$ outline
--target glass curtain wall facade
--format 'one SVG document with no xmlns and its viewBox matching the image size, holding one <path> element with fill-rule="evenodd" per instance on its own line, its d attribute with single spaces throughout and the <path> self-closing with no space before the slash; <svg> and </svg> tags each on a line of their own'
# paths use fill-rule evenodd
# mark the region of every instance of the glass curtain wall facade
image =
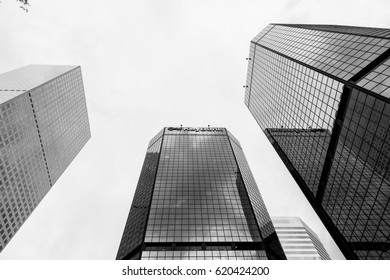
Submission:
<svg viewBox="0 0 390 280">
<path fill-rule="evenodd" d="M 310 227 L 305 224 L 299 217 L 271 217 L 272 221 L 286 256 L 288 260 L 330 260 L 330 257 L 319 238 Z"/>
<path fill-rule="evenodd" d="M 390 156 L 390 33 L 390 29 L 318 25 L 270 24 L 251 41 L 245 98 L 246 105 L 280 156 L 347 259 L 390 259 L 390 210 L 389 206 L 390 190 L 390 174 L 389 170 Z"/>
<path fill-rule="evenodd" d="M 225 128 L 166 127 L 150 141 L 142 170 L 117 255 L 117 259 L 286 259 L 266 208 L 239 143 Z"/>
<path fill-rule="evenodd" d="M 4 248 L 18 230 L 85 144 L 90 137 L 90 132 L 80 66 L 29 65 L 28 66 L 9 72 L 0 75 L 0 252 Z"/>
</svg>

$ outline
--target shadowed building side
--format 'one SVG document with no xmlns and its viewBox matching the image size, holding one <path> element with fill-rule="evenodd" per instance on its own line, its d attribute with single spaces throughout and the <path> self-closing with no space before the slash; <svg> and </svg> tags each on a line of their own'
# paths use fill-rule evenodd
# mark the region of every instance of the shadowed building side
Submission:
<svg viewBox="0 0 390 280">
<path fill-rule="evenodd" d="M 390 105 L 390 29 L 322 25 L 270 24 L 251 41 L 248 67 L 245 103 L 328 230 L 347 259 L 390 259 L 390 211 L 388 207 L 390 199 L 389 165 Z"/>
</svg>

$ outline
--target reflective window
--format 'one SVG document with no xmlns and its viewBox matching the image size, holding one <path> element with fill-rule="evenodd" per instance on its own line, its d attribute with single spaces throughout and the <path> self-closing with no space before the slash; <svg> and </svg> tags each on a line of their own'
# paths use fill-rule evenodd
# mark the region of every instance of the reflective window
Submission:
<svg viewBox="0 0 390 280">
<path fill-rule="evenodd" d="M 390 145 L 390 105 L 389 101 L 390 61 L 386 54 L 390 46 L 390 29 L 313 25 L 270 25 L 251 42 L 250 59 L 248 69 L 245 103 L 306 195 L 323 217 L 327 220 L 335 239 L 342 244 L 351 258 L 374 259 L 389 259 L 390 234 L 388 204 L 390 200 Z"/>
<path fill-rule="evenodd" d="M 117 258 L 122 259 L 210 259 L 267 259 L 264 248 L 268 247 L 273 253 L 273 258 L 283 258 L 284 254 L 282 250 L 266 208 L 237 139 L 224 128 L 166 128 L 155 137 L 151 141 L 123 235 Z M 154 150 L 152 162 L 147 161 Z"/>
<path fill-rule="evenodd" d="M 177 135 L 168 134 L 164 138 L 155 185 L 146 233 L 145 242 L 220 242 L 247 241 L 261 241 L 254 216 L 250 211 L 251 207 L 247 198 L 241 196 L 237 186 L 243 186 L 236 163 L 228 138 L 224 135 L 187 135 L 183 134 Z"/>
</svg>

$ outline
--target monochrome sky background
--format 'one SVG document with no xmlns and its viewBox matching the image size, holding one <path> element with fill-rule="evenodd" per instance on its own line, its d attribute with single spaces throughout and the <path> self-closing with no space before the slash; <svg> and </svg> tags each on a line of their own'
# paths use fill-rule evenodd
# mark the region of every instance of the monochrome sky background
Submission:
<svg viewBox="0 0 390 280">
<path fill-rule="evenodd" d="M 91 0 L 44 1 L 32 0 L 27 14 L 15 0 L 1 0 L 0 7 L 0 74 L 30 64 L 52 64 L 81 65 L 92 137 L 0 255 L 0 259 L 114 259 L 117 251 L 144 159 L 148 141 L 165 126 L 224 126 L 240 141 L 261 193 L 271 216 L 299 216 L 317 233 L 333 259 L 344 258 L 244 104 L 244 89 L 250 40 L 269 23 L 307 23 L 352 25 L 390 28 L 390 5 L 388 0 L 353 1 L 309 0 L 272 1 L 254 0 L 229 1 L 197 0 L 138 0 L 113 0 L 109 1 Z"/>
</svg>

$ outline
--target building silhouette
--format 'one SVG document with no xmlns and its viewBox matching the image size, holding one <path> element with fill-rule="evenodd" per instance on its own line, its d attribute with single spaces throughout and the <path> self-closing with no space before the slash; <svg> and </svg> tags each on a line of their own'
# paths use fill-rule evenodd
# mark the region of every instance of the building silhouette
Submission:
<svg viewBox="0 0 390 280">
<path fill-rule="evenodd" d="M 251 41 L 249 58 L 245 99 L 245 103 L 328 230 L 347 259 L 390 259 L 390 210 L 389 206 L 390 190 L 390 174 L 389 170 L 390 156 L 390 101 L 390 29 L 326 25 L 270 24 Z"/>
<path fill-rule="evenodd" d="M 88 140 L 90 136 L 90 132 L 80 66 L 29 65 L 28 66 L 9 72 L 0 75 L 0 252 L 22 225 Z"/>
<path fill-rule="evenodd" d="M 150 142 L 118 251 L 117 259 L 286 259 L 266 208 L 239 143 L 225 128 L 165 127 Z"/>
<path fill-rule="evenodd" d="M 330 260 L 330 257 L 316 233 L 298 217 L 271 217 L 273 223 L 285 254 L 288 260 Z"/>
</svg>

